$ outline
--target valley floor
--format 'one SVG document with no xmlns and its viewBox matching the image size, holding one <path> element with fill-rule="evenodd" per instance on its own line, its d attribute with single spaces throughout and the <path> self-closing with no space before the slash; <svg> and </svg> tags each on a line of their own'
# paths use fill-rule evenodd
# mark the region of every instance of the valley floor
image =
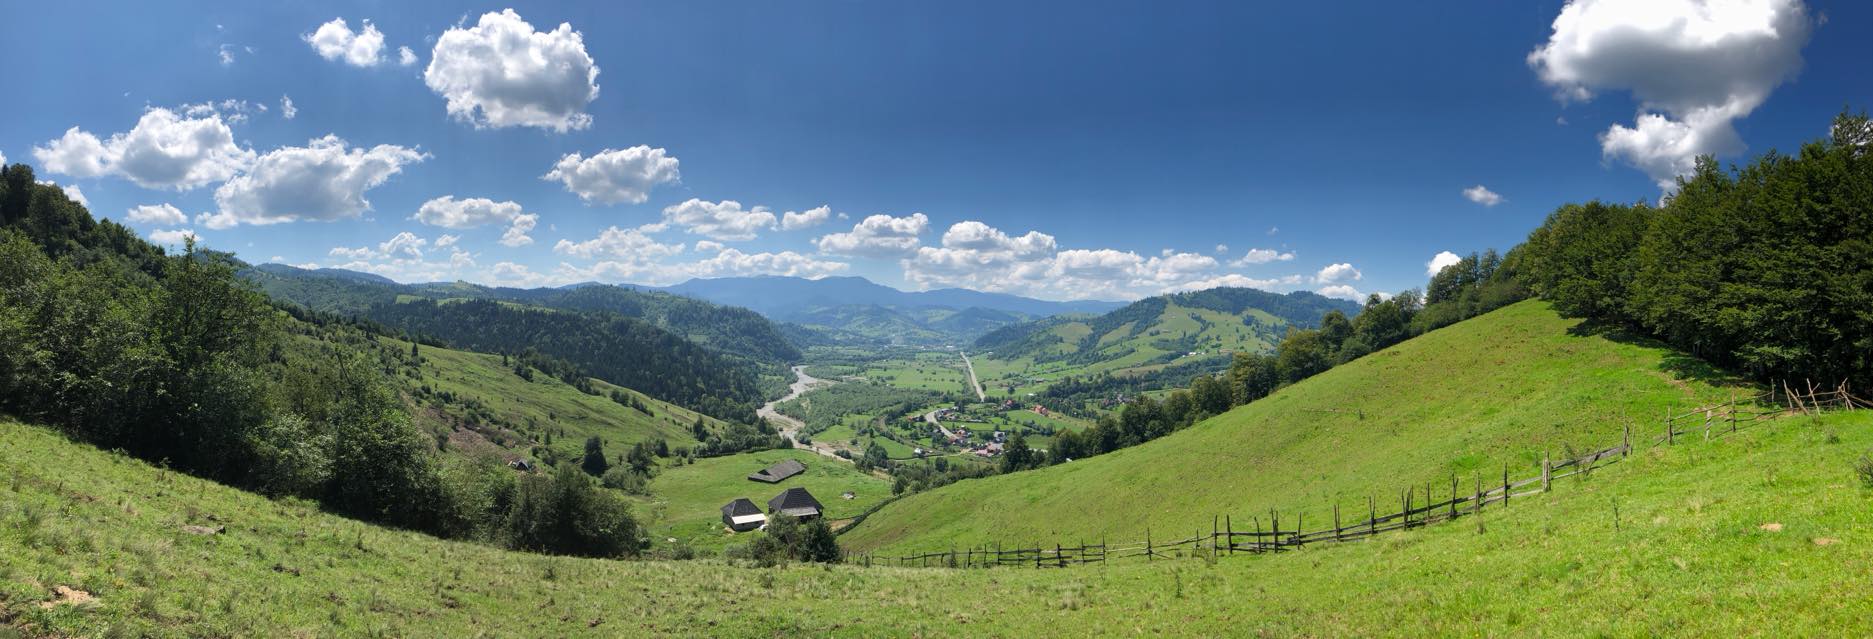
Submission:
<svg viewBox="0 0 1873 639">
<path fill-rule="evenodd" d="M 1873 411 L 1784 419 L 1717 440 L 1642 449 L 1630 459 L 1481 517 L 1356 543 L 1264 556 L 1057 569 L 972 570 L 806 566 L 760 569 L 712 561 L 672 562 L 583 560 L 511 553 L 480 545 L 442 541 L 326 515 L 302 503 L 271 501 L 68 441 L 38 426 L 0 424 L 0 635 L 324 636 L 328 635 L 527 636 L 1080 636 L 1134 634 L 1191 636 L 1512 635 L 1722 635 L 1863 636 L 1873 632 L 1873 497 L 1856 477 L 1852 463 L 1873 448 Z"/>
</svg>

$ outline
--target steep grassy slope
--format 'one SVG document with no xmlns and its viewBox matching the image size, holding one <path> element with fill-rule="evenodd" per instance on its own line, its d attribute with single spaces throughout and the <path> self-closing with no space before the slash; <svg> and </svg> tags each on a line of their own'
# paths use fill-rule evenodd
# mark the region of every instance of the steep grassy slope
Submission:
<svg viewBox="0 0 1873 639">
<path fill-rule="evenodd" d="M 273 502 L 71 442 L 47 430 L 0 421 L 0 636 L 10 628 L 28 636 L 400 636 L 1087 636 L 1092 635 L 1291 636 L 1429 635 L 1540 636 L 1740 635 L 1857 636 L 1873 633 L 1872 496 L 1854 479 L 1849 462 L 1873 446 L 1873 411 L 1816 419 L 1786 419 L 1713 442 L 1643 449 L 1631 459 L 1483 516 L 1485 533 L 1468 520 L 1347 545 L 1310 547 L 1278 556 L 1178 560 L 1058 570 L 1009 569 L 968 571 L 843 567 L 744 568 L 717 562 L 622 562 L 523 555 L 360 524 L 289 502 Z M 59 586 L 85 591 L 96 600 L 82 605 L 50 604 Z M 200 536 L 183 532 L 182 525 L 227 526 L 224 534 Z"/>
<path fill-rule="evenodd" d="M 1617 443 L 1628 418 L 1645 430 L 1667 406 L 1723 396 L 1725 390 L 1674 371 L 1701 371 L 1701 365 L 1657 346 L 1576 333 L 1577 322 L 1562 319 L 1544 304 L 1531 300 L 1434 332 L 1337 368 L 1178 433 L 1132 448 L 1031 472 L 961 482 L 888 505 L 841 539 L 856 549 L 900 550 L 1010 541 L 1143 538 L 1148 528 L 1183 535 L 1210 527 L 1213 515 L 1264 513 L 1273 508 L 1323 521 L 1335 501 L 1363 509 L 1368 495 L 1390 500 L 1407 487 L 1431 482 L 1447 488 L 1450 477 L 1498 476 L 1507 463 L 1521 476 L 1538 467 L 1542 452 L 1597 448 Z"/>
<path fill-rule="evenodd" d="M 701 459 L 692 464 L 664 468 L 647 486 L 653 496 L 640 500 L 638 509 L 656 544 L 665 544 L 668 537 L 698 548 L 719 548 L 731 543 L 748 543 L 755 535 L 725 532 L 720 521 L 720 508 L 733 499 L 745 497 L 765 509 L 766 501 L 787 488 L 804 487 L 823 504 L 827 518 L 837 520 L 854 517 L 891 495 L 891 482 L 858 470 L 850 463 L 830 459 L 809 451 L 790 449 L 763 451 Z M 786 459 L 795 459 L 807 465 L 807 471 L 776 485 L 747 480 L 746 475 Z M 843 499 L 844 492 L 854 493 L 854 499 Z"/>
<path fill-rule="evenodd" d="M 599 395 L 588 395 L 552 376 L 537 372 L 528 381 L 503 364 L 501 356 L 432 347 L 420 347 L 421 364 L 392 378 L 416 402 L 415 420 L 437 432 L 453 433 L 452 442 L 463 447 L 485 442 L 522 452 L 545 443 L 547 432 L 552 434 L 551 448 L 570 459 L 583 452 L 583 439 L 596 435 L 607 441 L 609 453 L 621 453 L 632 443 L 662 439 L 674 447 L 695 445 L 690 429 L 700 414 L 597 379 L 592 382 Z M 614 391 L 635 398 L 648 412 L 620 404 L 609 397 Z M 408 343 L 396 340 L 378 340 L 394 352 L 409 351 Z M 721 429 L 719 420 L 703 417 L 707 429 Z"/>
</svg>

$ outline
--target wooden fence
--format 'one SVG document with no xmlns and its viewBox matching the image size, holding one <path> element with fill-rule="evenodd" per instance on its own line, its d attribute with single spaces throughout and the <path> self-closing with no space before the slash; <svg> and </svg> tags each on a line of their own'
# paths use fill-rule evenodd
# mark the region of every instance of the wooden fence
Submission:
<svg viewBox="0 0 1873 639">
<path fill-rule="evenodd" d="M 1447 486 L 1414 486 L 1399 493 L 1397 502 L 1382 506 L 1368 497 L 1365 517 L 1345 517 L 1339 504 L 1333 505 L 1331 522 L 1318 522 L 1312 530 L 1298 514 L 1287 520 L 1277 511 L 1247 519 L 1239 530 L 1231 515 L 1213 517 L 1211 531 L 1160 539 L 1147 529 L 1145 540 L 1119 544 L 1078 542 L 1071 546 L 1058 543 L 1050 547 L 1036 543 L 1009 548 L 996 544 L 895 556 L 848 555 L 848 563 L 917 567 L 980 568 L 1007 566 L 1042 568 L 1071 566 L 1141 558 L 1147 561 L 1180 557 L 1202 557 L 1279 552 L 1310 545 L 1361 540 L 1386 532 L 1421 527 L 1482 513 L 1489 508 L 1506 508 L 1511 501 L 1550 491 L 1555 481 L 1622 460 L 1634 450 L 1632 426 L 1626 426 L 1619 444 L 1556 462 L 1544 457 L 1539 474 L 1513 480 L 1505 463 L 1500 480 L 1485 485 L 1476 477 L 1467 490 L 1454 475 Z M 1851 394 L 1844 383 L 1827 390 L 1806 382 L 1801 388 L 1788 384 L 1752 395 L 1734 395 L 1725 402 L 1684 410 L 1667 409 L 1663 421 L 1663 433 L 1653 443 L 1670 445 L 1702 427 L 1704 438 L 1736 432 L 1741 426 L 1787 414 L 1811 414 L 1829 409 L 1846 410 L 1873 409 L 1873 403 Z"/>
</svg>

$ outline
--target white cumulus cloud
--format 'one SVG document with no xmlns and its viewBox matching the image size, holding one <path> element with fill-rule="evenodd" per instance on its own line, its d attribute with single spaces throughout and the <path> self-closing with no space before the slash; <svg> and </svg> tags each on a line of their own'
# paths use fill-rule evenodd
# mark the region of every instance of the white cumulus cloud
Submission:
<svg viewBox="0 0 1873 639">
<path fill-rule="evenodd" d="M 354 32 L 343 18 L 339 17 L 321 25 L 313 32 L 301 36 L 322 58 L 332 61 L 342 61 L 350 65 L 360 67 L 371 67 L 380 64 L 385 43 L 384 36 L 368 19 L 362 21 L 361 29 Z"/>
<path fill-rule="evenodd" d="M 1504 197 L 1480 184 L 1467 188 L 1463 189 L 1462 193 L 1465 198 L 1475 203 L 1480 204 L 1486 207 L 1492 207 L 1504 201 Z"/>
<path fill-rule="evenodd" d="M 515 217 L 498 242 L 507 247 L 517 247 L 532 244 L 533 240 L 528 234 L 538 223 L 538 214 L 524 214 Z"/>
<path fill-rule="evenodd" d="M 475 26 L 450 28 L 437 39 L 424 78 L 429 89 L 446 99 L 448 114 L 478 127 L 495 128 L 529 126 L 563 132 L 588 128 L 593 118 L 583 110 L 598 96 L 598 67 L 587 53 L 581 34 L 563 22 L 553 31 L 537 31 L 510 8 L 500 12 L 483 14 Z"/>
<path fill-rule="evenodd" d="M 523 213 L 521 204 L 511 201 L 497 202 L 487 198 L 473 198 L 455 199 L 453 195 L 446 195 L 424 202 L 413 217 L 423 224 L 452 229 L 470 229 L 493 223 L 507 223 Z"/>
<path fill-rule="evenodd" d="M 1550 40 L 1527 55 L 1527 62 L 1563 100 L 1589 100 L 1599 91 L 1629 91 L 1641 104 L 1634 126 L 1615 124 L 1600 135 L 1604 157 L 1621 160 L 1647 173 L 1667 192 L 1675 187 L 1675 179 L 1692 171 L 1696 156 L 1737 154 L 1745 148 L 1733 125 L 1761 105 L 1775 88 L 1795 75 L 1803 65 L 1801 53 L 1816 23 L 1800 0 L 1572 0 L 1554 20 Z"/>
<path fill-rule="evenodd" d="M 254 153 L 237 145 L 231 130 L 217 113 L 200 118 L 183 117 L 167 109 L 153 108 L 145 112 L 131 131 L 115 134 L 106 140 L 73 126 L 60 138 L 33 150 L 33 155 L 47 171 L 77 177 L 122 176 L 145 188 L 187 190 L 227 179 L 253 161 Z"/>
<path fill-rule="evenodd" d="M 356 217 L 371 207 L 364 193 L 382 184 L 408 165 L 423 161 L 429 156 L 417 150 L 395 145 L 378 145 L 369 149 L 350 147 L 344 140 L 332 135 L 311 140 L 305 147 L 282 147 L 259 157 L 250 170 L 226 182 L 215 191 L 219 211 L 200 222 L 214 229 L 227 228 L 242 223 L 260 225 L 300 220 L 327 221 Z"/>
<path fill-rule="evenodd" d="M 578 195 L 585 203 L 614 204 L 621 203 L 640 204 L 647 200 L 649 191 L 655 186 L 679 181 L 679 159 L 669 156 L 664 149 L 639 145 L 621 150 L 607 149 L 588 158 L 576 153 L 564 155 L 542 179 L 560 181 L 568 191 Z"/>
<path fill-rule="evenodd" d="M 284 119 L 290 120 L 295 118 L 298 112 L 297 107 L 289 96 L 283 94 L 281 98 L 281 114 Z"/>
<path fill-rule="evenodd" d="M 400 46 L 398 49 L 399 65 L 406 67 L 413 66 L 418 60 L 418 56 L 407 46 Z"/>
<path fill-rule="evenodd" d="M 1316 290 L 1317 294 L 1327 297 L 1358 302 L 1363 302 L 1367 296 L 1352 286 L 1341 284 L 1325 286 Z"/>
<path fill-rule="evenodd" d="M 1285 252 L 1272 249 L 1253 248 L 1249 250 L 1240 258 L 1231 262 L 1230 266 L 1237 267 L 1266 264 L 1279 261 L 1291 261 L 1296 258 L 1294 252 Z"/>
<path fill-rule="evenodd" d="M 777 222 L 777 217 L 765 207 L 755 206 L 746 210 L 739 202 L 728 200 L 713 203 L 693 198 L 684 202 L 667 207 L 663 211 L 664 222 L 682 227 L 688 232 L 721 241 L 742 241 L 754 239 L 760 230 L 773 228 Z"/>
<path fill-rule="evenodd" d="M 1448 266 L 1458 263 L 1462 258 L 1453 252 L 1447 251 L 1440 251 L 1426 264 L 1427 270 L 1426 272 L 1427 276 L 1434 276 Z"/>
<path fill-rule="evenodd" d="M 1350 263 L 1336 263 L 1322 268 L 1315 276 L 1314 281 L 1321 284 L 1328 284 L 1360 280 L 1362 276 L 1361 272 Z"/>
<path fill-rule="evenodd" d="M 848 232 L 829 234 L 818 238 L 816 245 L 820 252 L 833 255 L 887 258 L 905 256 L 915 251 L 920 243 L 919 237 L 928 226 L 929 218 L 922 213 L 914 213 L 910 216 L 898 217 L 877 213 L 862 220 Z"/>
<path fill-rule="evenodd" d="M 787 211 L 782 217 L 780 228 L 784 231 L 798 230 L 814 227 L 827 222 L 831 217 L 831 210 L 829 206 L 824 205 L 802 212 Z"/>
<path fill-rule="evenodd" d="M 673 244 L 660 243 L 646 235 L 642 229 L 622 229 L 612 225 L 594 239 L 581 242 L 574 242 L 562 239 L 554 247 L 554 252 L 582 258 L 622 258 L 643 262 L 648 262 L 678 254 L 685 248 L 681 243 Z"/>
<path fill-rule="evenodd" d="M 192 238 L 198 243 L 202 240 L 192 229 L 172 229 L 170 230 L 161 230 L 150 233 L 148 237 L 150 241 L 156 244 L 168 247 L 179 247 L 185 245 L 187 241 Z"/>
<path fill-rule="evenodd" d="M 130 222 L 144 224 L 173 226 L 186 223 L 188 218 L 184 213 L 172 205 L 166 203 L 154 205 L 142 205 L 131 208 L 127 212 L 127 218 Z"/>
</svg>

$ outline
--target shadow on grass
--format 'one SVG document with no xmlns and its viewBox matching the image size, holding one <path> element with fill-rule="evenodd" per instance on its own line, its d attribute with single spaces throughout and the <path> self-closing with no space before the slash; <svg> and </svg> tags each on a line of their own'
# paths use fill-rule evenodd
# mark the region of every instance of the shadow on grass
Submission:
<svg viewBox="0 0 1873 639">
<path fill-rule="evenodd" d="M 1686 353 L 1666 342 L 1638 332 L 1628 327 L 1598 320 L 1586 320 L 1568 329 L 1569 335 L 1579 337 L 1597 337 L 1611 341 L 1660 351 L 1664 355 L 1658 368 L 1678 380 L 1699 382 L 1718 387 L 1751 387 L 1751 381 L 1743 376 Z"/>
</svg>

